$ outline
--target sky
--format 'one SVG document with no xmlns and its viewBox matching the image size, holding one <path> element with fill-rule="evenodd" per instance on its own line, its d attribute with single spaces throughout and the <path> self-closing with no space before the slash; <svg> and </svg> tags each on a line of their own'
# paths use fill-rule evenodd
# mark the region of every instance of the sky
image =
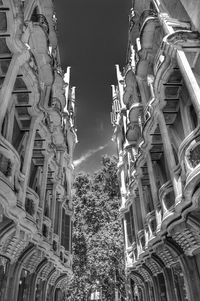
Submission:
<svg viewBox="0 0 200 301">
<path fill-rule="evenodd" d="M 111 140 L 113 132 L 113 128 L 110 121 L 110 115 L 112 103 L 111 85 L 116 83 L 116 79 L 115 64 L 119 64 L 122 69 L 126 61 L 126 54 L 128 42 L 128 16 L 131 6 L 131 0 L 56 0 L 55 7 L 58 25 L 58 41 L 61 60 L 61 64 L 64 70 L 71 65 L 71 78 L 70 82 L 72 86 L 76 86 L 76 125 L 78 138 L 79 142 L 76 146 L 74 156 L 74 162 L 77 170 L 81 170 L 91 173 L 99 168 L 102 155 L 105 154 L 111 155 L 116 153 L 116 149 L 115 144 Z"/>
</svg>

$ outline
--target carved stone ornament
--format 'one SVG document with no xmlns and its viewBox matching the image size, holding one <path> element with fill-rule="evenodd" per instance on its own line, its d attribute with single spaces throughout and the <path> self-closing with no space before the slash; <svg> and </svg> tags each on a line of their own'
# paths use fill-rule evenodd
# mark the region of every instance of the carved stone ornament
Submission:
<svg viewBox="0 0 200 301">
<path fill-rule="evenodd" d="M 193 168 L 195 168 L 200 162 L 200 143 L 198 144 L 193 148 L 191 149 L 189 153 L 188 158 Z"/>
</svg>

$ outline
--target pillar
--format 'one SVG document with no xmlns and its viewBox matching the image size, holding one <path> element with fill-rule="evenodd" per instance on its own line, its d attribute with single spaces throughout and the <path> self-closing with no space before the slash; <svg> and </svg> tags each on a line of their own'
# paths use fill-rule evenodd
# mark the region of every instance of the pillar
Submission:
<svg viewBox="0 0 200 301">
<path fill-rule="evenodd" d="M 170 173 L 170 177 L 173 185 L 175 196 L 175 200 L 176 204 L 179 202 L 182 196 L 181 185 L 181 181 L 179 177 L 178 178 L 174 171 L 176 166 L 176 164 L 175 160 L 171 143 L 168 132 L 167 125 L 166 125 L 163 113 L 160 111 L 158 115 L 158 121 L 160 126 L 160 130 L 163 143 L 164 151 L 165 155 L 167 159 L 168 168 Z"/>
<path fill-rule="evenodd" d="M 25 176 L 24 183 L 24 191 L 23 200 L 23 204 L 25 203 L 26 193 L 26 189 L 27 187 L 30 174 L 31 160 L 33 152 L 34 143 L 36 130 L 38 123 L 37 117 L 32 117 L 30 126 L 28 138 L 26 148 L 23 165 L 22 171 Z"/>
<path fill-rule="evenodd" d="M 36 269 L 36 270 L 32 276 L 30 289 L 29 290 L 29 299 L 27 300 L 31 301 L 35 301 L 36 289 L 37 281 L 40 271 L 44 268 L 47 263 L 47 259 L 44 259 L 38 266 Z"/>
<path fill-rule="evenodd" d="M 185 282 L 186 286 L 187 294 L 189 298 L 189 301 L 195 301 L 197 300 L 197 296 L 200 296 L 200 284 L 199 286 L 200 277 L 196 261 L 194 256 L 189 257 L 182 254 L 181 256 L 180 254 L 181 265 L 184 275 Z"/>
<path fill-rule="evenodd" d="M 175 49 L 177 62 L 184 80 L 185 84 L 186 85 L 191 98 L 191 100 L 195 108 L 198 118 L 200 118 L 200 104 L 199 100 L 200 94 L 200 88 L 186 56 L 184 52 L 181 48 L 182 47 L 177 47 L 178 43 L 174 46 L 172 42 L 171 45 Z M 165 15 L 165 17 L 163 17 L 162 13 L 159 13 L 159 18 L 164 30 L 167 35 L 175 33 L 174 29 L 173 28 L 167 21 L 170 17 Z"/>
<path fill-rule="evenodd" d="M 152 276 L 152 278 L 154 293 L 155 301 L 160 301 L 160 294 L 158 282 L 156 276 Z"/>
<path fill-rule="evenodd" d="M 169 268 L 164 267 L 163 270 L 163 272 L 165 280 L 166 287 L 167 297 L 169 301 L 171 300 L 175 301 L 177 300 L 175 290 L 173 278 L 173 275 L 171 269 Z"/>
<path fill-rule="evenodd" d="M 23 53 L 15 53 L 13 56 L 6 74 L 2 87 L 0 91 L 0 132 L 1 130 L 3 121 L 7 110 L 12 93 L 15 82 L 20 66 L 26 62 L 29 59 L 30 55 L 28 49 L 23 51 Z"/>
<path fill-rule="evenodd" d="M 161 218 L 162 220 L 161 211 L 161 206 L 160 201 L 158 197 L 158 193 L 157 188 L 154 171 L 153 172 L 153 167 L 151 157 L 148 151 L 146 158 L 147 165 L 148 169 L 150 185 L 153 201 L 154 208 L 155 212 L 157 227 L 157 231 L 159 231 L 161 226 Z"/>
<path fill-rule="evenodd" d="M 47 179 L 48 167 L 49 159 L 49 155 L 45 154 L 45 156 L 43 170 L 41 186 L 40 203 L 41 201 L 40 206 L 41 206 L 43 210 L 42 213 L 42 217 L 44 213 L 45 200 L 46 190 Z"/>
</svg>

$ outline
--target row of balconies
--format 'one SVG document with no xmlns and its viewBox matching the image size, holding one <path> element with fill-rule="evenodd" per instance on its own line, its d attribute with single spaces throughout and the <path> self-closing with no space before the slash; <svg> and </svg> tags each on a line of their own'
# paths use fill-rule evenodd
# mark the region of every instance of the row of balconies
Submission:
<svg viewBox="0 0 200 301">
<path fill-rule="evenodd" d="M 11 47 L 9 51 L 9 59 L 12 63 L 12 53 L 15 48 L 11 43 L 18 43 L 17 46 L 22 45 L 22 53 L 27 50 L 30 53 L 22 68 L 25 72 L 31 83 L 27 89 L 15 87 L 9 86 L 11 95 L 16 95 L 16 102 L 15 109 L 20 120 L 19 124 L 30 124 L 30 119 L 45 111 L 46 120 L 50 122 L 43 122 L 42 126 L 49 133 L 49 137 L 54 134 L 55 137 L 54 142 L 60 146 L 63 144 L 63 149 L 68 149 L 69 162 L 72 162 L 73 142 L 75 145 L 76 135 L 73 128 L 74 124 L 74 113 L 71 103 L 69 85 L 69 81 L 64 81 L 64 76 L 61 69 L 58 66 L 60 60 L 57 48 L 53 46 L 53 35 L 52 28 L 49 24 L 45 16 L 41 14 L 36 14 L 32 15 L 31 21 L 19 20 L 24 22 L 22 35 L 13 38 L 14 34 L 10 25 L 15 23 L 12 19 L 12 15 L 17 8 L 6 1 L 6 7 L 1 6 L 0 11 L 3 18 L 2 27 L 0 29 L 0 42 L 4 43 L 5 47 L 1 48 L 0 61 L 2 74 L 2 85 L 6 79 L 8 67 L 6 69 L 4 62 L 8 60 L 7 53 L 2 53 Z M 52 258 L 61 270 L 72 266 L 71 250 L 66 250 L 61 244 L 61 237 L 54 232 L 52 221 L 49 214 L 45 213 L 44 209 L 41 203 L 39 188 L 35 189 L 29 187 L 25 184 L 27 180 L 22 172 L 23 161 L 19 154 L 12 144 L 2 136 L 0 138 L 0 180 L 2 195 L 2 204 L 4 209 L 4 213 L 19 226 L 37 244 L 45 251 L 51 251 L 55 258 Z M 51 159 L 51 168 L 57 176 L 51 184 L 55 182 L 60 186 L 64 186 L 63 174 L 62 168 L 54 158 Z M 33 150 L 33 156 L 39 156 L 44 164 L 44 151 L 43 147 L 48 148 L 48 142 L 46 145 L 42 145 L 40 152 L 37 148 Z M 68 143 L 69 137 L 67 137 L 69 130 L 73 141 Z M 25 74 L 16 74 L 17 78 L 22 79 Z M 29 128 L 25 128 L 26 132 L 30 134 Z M 72 167 L 70 164 L 69 168 L 72 173 Z M 69 156 L 69 147 L 71 147 L 71 152 Z M 30 101 L 31 98 L 31 104 L 23 101 Z M 44 193 L 43 202 L 46 202 Z M 26 84 L 23 83 L 23 88 L 27 83 L 25 79 Z M 45 89 L 48 85 L 50 89 Z M 45 208 L 47 213 L 49 208 Z M 64 187 L 63 191 L 68 188 Z"/>
<path fill-rule="evenodd" d="M 130 153 L 130 148 L 134 148 L 134 155 L 131 155 L 132 168 L 129 161 L 128 170 L 131 175 L 128 180 L 125 172 L 125 180 L 127 191 L 126 200 L 122 208 L 122 213 L 128 210 L 130 202 L 129 192 L 137 188 L 137 177 L 135 177 L 135 173 L 142 168 L 146 159 L 146 153 L 150 151 L 153 146 L 152 141 L 152 137 L 156 129 L 158 110 L 162 110 L 166 105 L 167 109 L 163 110 L 164 118 L 169 124 L 173 124 L 177 111 L 177 106 L 169 110 L 167 100 L 173 100 L 173 93 L 178 94 L 182 86 L 183 80 L 180 71 L 177 82 L 165 82 L 166 74 L 166 69 L 171 69 L 171 74 L 173 79 L 172 71 L 178 68 L 174 60 L 171 65 L 165 58 L 161 45 L 165 30 L 160 23 L 158 14 L 151 10 L 145 10 L 140 18 L 138 35 L 141 37 L 136 42 L 136 29 L 130 39 L 131 43 L 137 46 L 137 53 L 130 50 L 135 60 L 129 67 L 125 69 L 124 82 L 118 77 L 119 86 L 122 83 L 123 88 L 116 89 L 115 102 L 118 97 L 119 105 L 114 104 L 113 109 L 112 121 L 115 126 L 123 125 L 125 132 L 125 136 L 121 140 L 121 156 L 124 152 L 124 148 Z M 173 171 L 173 178 L 169 177 L 167 181 L 158 188 L 158 203 L 156 209 L 147 213 L 143 221 L 143 229 L 140 229 L 136 235 L 135 241 L 131 247 L 127 248 L 127 254 L 129 258 L 127 261 L 127 267 L 137 263 L 138 259 L 142 256 L 147 256 L 149 251 L 156 241 L 161 241 L 163 235 L 167 235 L 169 225 L 172 229 L 173 222 L 179 221 L 198 205 L 193 197 L 194 193 L 198 196 L 199 191 L 200 160 L 199 125 L 189 135 L 184 138 L 177 152 L 177 161 Z M 178 28 L 190 29 L 190 24 L 171 19 L 174 28 Z M 155 98 L 154 88 L 159 91 L 157 94 L 163 97 L 162 89 L 166 93 L 166 97 L 165 101 Z M 152 73 L 147 84 L 148 70 L 147 65 L 152 65 Z M 158 41 L 157 45 L 153 37 L 160 26 L 160 35 L 157 36 Z M 119 158 L 125 165 L 127 162 L 127 155 Z M 119 141 L 119 134 L 116 130 L 116 141 Z M 142 92 L 140 80 L 142 77 L 143 83 Z M 143 100 L 141 102 L 139 90 L 141 92 Z M 154 87 L 153 71 L 155 76 L 155 85 Z M 144 93 L 147 99 L 144 102 Z M 124 109 L 115 109 L 119 106 Z M 119 92 L 123 90 L 123 95 Z M 171 114 L 168 119 L 167 114 Z M 123 192 L 123 199 L 125 195 Z M 147 95 L 149 95 L 149 101 Z"/>
</svg>

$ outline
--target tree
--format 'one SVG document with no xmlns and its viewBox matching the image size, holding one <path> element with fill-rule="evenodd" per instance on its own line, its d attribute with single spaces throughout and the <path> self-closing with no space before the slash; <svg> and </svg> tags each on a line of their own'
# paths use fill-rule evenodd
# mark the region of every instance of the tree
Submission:
<svg viewBox="0 0 200 301">
<path fill-rule="evenodd" d="M 83 173 L 78 174 L 74 183 L 74 196 L 73 198 L 75 219 L 73 237 L 73 245 L 74 259 L 73 268 L 74 276 L 69 288 L 67 300 L 74 301 L 79 300 L 88 300 L 93 289 L 97 286 L 101 287 L 102 291 L 102 300 L 113 301 L 116 285 L 123 295 L 125 291 L 124 282 L 120 279 L 124 279 L 124 254 L 123 237 L 121 223 L 119 215 L 119 202 L 120 194 L 117 176 L 117 161 L 115 157 L 110 158 L 105 155 L 102 159 L 102 165 L 100 169 L 91 176 Z"/>
</svg>

